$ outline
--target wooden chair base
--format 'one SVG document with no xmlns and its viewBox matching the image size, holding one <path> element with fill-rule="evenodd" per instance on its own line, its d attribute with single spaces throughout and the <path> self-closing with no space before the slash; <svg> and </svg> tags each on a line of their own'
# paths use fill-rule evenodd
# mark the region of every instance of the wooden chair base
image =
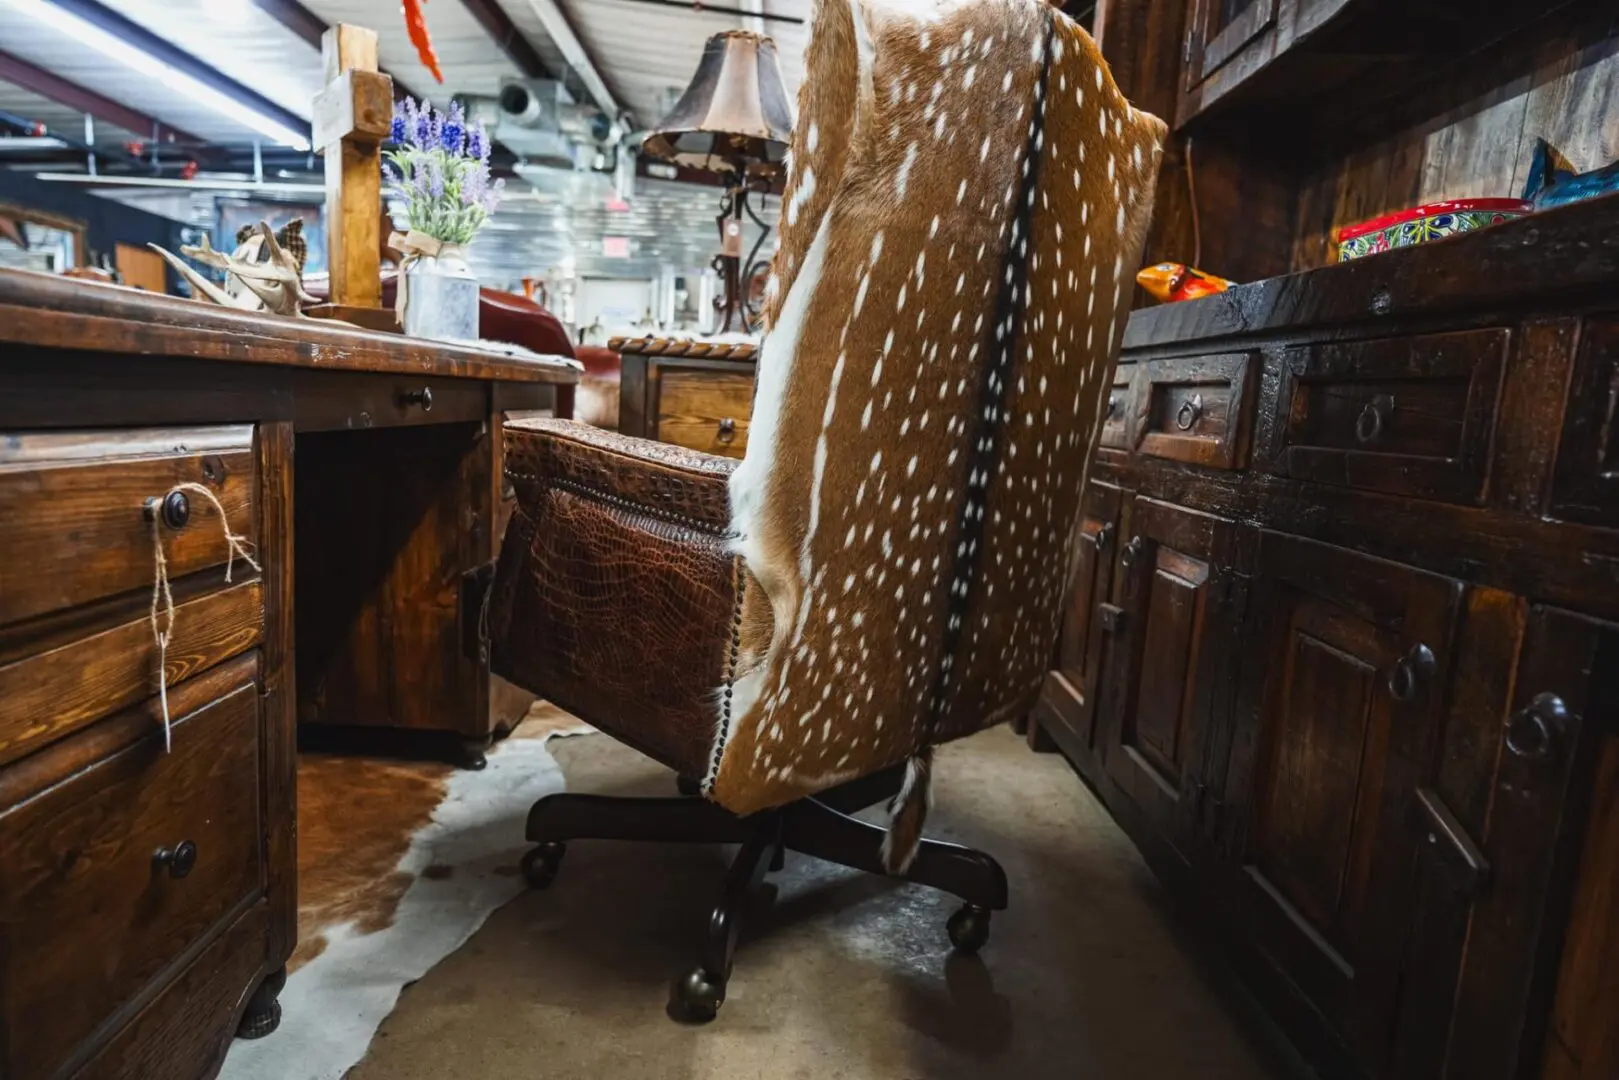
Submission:
<svg viewBox="0 0 1619 1080">
<path fill-rule="evenodd" d="M 709 801 L 689 795 L 661 799 L 563 793 L 542 798 L 530 811 L 525 835 L 537 845 L 523 857 L 522 870 L 531 887 L 546 887 L 555 878 L 569 840 L 590 839 L 739 844 L 708 925 L 698 966 L 675 985 L 671 1011 L 679 1018 L 699 1022 L 713 1020 L 724 1001 L 746 898 L 770 871 L 781 870 L 786 849 L 870 873 L 883 874 L 881 846 L 887 830 L 852 817 L 851 813 L 892 797 L 899 787 L 902 771 L 896 768 L 767 812 L 740 817 Z M 1003 869 L 990 855 L 958 845 L 925 839 L 903 879 L 947 891 L 965 902 L 947 923 L 948 936 L 957 952 L 974 953 L 988 941 L 990 914 L 1007 906 L 1007 883 Z M 682 791 L 694 789 L 683 780 Z"/>
</svg>

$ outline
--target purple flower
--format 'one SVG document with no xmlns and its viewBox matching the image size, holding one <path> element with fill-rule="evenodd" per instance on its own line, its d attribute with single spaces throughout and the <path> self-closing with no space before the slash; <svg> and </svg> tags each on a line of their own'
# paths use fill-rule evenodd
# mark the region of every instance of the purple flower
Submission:
<svg viewBox="0 0 1619 1080">
<path fill-rule="evenodd" d="M 441 146 L 447 152 L 453 155 L 461 155 L 466 138 L 465 117 L 461 104 L 452 102 L 449 112 L 441 132 Z"/>
<path fill-rule="evenodd" d="M 478 121 L 469 129 L 466 147 L 466 154 L 473 159 L 486 162 L 489 156 L 489 148 L 488 141 L 482 121 Z"/>
<path fill-rule="evenodd" d="M 433 127 L 431 115 L 432 110 L 430 104 L 423 108 L 416 110 L 413 123 L 412 145 L 418 148 L 429 148 L 433 143 Z"/>
<path fill-rule="evenodd" d="M 494 182 L 482 199 L 482 207 L 486 214 L 492 214 L 498 206 L 504 192 L 504 179 L 499 179 Z"/>
<path fill-rule="evenodd" d="M 467 171 L 461 187 L 461 198 L 464 206 L 480 206 L 489 188 L 489 171 L 487 163 L 479 162 Z"/>
<path fill-rule="evenodd" d="M 411 190 L 414 197 L 424 199 L 428 197 L 429 192 L 427 172 L 419 161 L 412 171 L 411 182 Z"/>
<path fill-rule="evenodd" d="M 383 168 L 384 178 L 390 186 L 397 187 L 402 187 L 402 177 L 392 164 L 384 163 Z"/>
<path fill-rule="evenodd" d="M 403 144 L 407 136 L 406 119 L 402 111 L 397 108 L 392 118 L 390 132 L 390 140 L 396 144 Z"/>
<path fill-rule="evenodd" d="M 427 181 L 429 192 L 434 199 L 442 198 L 444 192 L 444 176 L 439 164 L 436 160 L 430 158 L 427 162 Z"/>
</svg>

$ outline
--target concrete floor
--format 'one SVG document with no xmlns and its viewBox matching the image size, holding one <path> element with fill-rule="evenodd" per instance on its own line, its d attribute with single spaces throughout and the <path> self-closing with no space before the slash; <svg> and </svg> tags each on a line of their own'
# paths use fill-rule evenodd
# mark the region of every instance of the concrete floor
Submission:
<svg viewBox="0 0 1619 1080">
<path fill-rule="evenodd" d="M 990 942 L 978 959 L 951 957 L 943 927 L 955 903 L 947 896 L 794 857 L 760 894 L 718 1022 L 702 1028 L 676 1024 L 665 1015 L 670 983 L 694 964 L 700 931 L 717 890 L 724 852 L 719 849 L 601 842 L 573 844 L 551 889 L 524 894 L 494 915 L 467 944 L 407 990 L 349 1080 L 436 1080 L 486 1078 L 611 1078 L 615 1080 L 889 1080 L 979 1078 L 1123 1080 L 1250 1079 L 1300 1077 L 1304 1071 L 1222 968 L 1173 918 L 1168 899 L 1118 828 L 1059 757 L 1032 755 L 1009 730 L 1000 727 L 942 750 L 929 835 L 983 847 L 1003 861 L 1011 882 L 1012 908 L 996 916 Z M 572 791 L 666 795 L 673 787 L 671 774 L 603 735 L 552 743 Z"/>
</svg>

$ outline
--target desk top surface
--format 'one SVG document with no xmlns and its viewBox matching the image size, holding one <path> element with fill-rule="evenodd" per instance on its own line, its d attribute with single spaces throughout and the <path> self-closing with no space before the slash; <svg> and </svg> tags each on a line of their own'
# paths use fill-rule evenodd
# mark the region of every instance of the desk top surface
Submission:
<svg viewBox="0 0 1619 1080">
<path fill-rule="evenodd" d="M 518 382 L 572 384 L 579 378 L 574 368 L 472 348 L 363 330 L 330 320 L 296 319 L 235 311 L 211 304 L 118 286 L 31 272 L 0 269 L 0 343 L 116 354 L 175 357 L 329 370 L 424 375 Z M 0 349 L 0 372 L 10 350 Z"/>
</svg>

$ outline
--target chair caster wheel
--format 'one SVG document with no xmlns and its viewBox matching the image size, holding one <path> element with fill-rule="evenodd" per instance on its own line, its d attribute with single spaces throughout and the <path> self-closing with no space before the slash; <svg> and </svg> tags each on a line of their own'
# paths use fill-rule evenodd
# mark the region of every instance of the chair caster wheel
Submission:
<svg viewBox="0 0 1619 1080">
<path fill-rule="evenodd" d="M 536 889 L 545 888 L 554 880 L 566 849 L 565 843 L 553 842 L 541 842 L 522 856 L 520 867 L 523 875 L 529 886 Z"/>
<path fill-rule="evenodd" d="M 676 986 L 675 1002 L 681 1018 L 694 1023 L 707 1023 L 713 1021 L 725 999 L 725 984 L 712 978 L 704 968 L 698 967 L 682 979 Z"/>
<path fill-rule="evenodd" d="M 990 927 L 991 911 L 968 903 L 955 912 L 946 923 L 950 941 L 958 953 L 969 955 L 976 954 L 988 941 Z"/>
</svg>

